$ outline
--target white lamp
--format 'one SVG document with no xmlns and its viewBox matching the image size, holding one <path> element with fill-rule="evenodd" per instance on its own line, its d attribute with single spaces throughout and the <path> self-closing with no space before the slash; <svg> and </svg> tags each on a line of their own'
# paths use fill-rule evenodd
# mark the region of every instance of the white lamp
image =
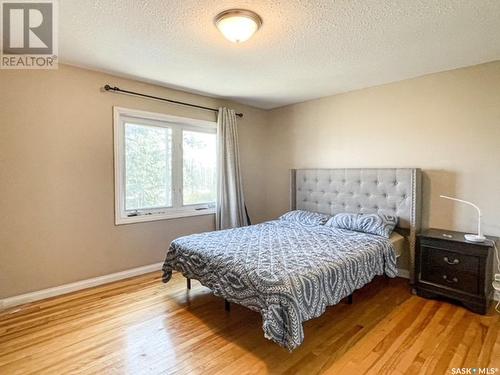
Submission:
<svg viewBox="0 0 500 375">
<path fill-rule="evenodd" d="M 476 205 L 468 201 L 443 195 L 440 195 L 441 198 L 443 198 L 463 203 L 467 204 L 473 207 L 477 210 L 478 214 L 478 226 L 477 235 L 475 234 L 465 234 L 464 237 L 467 241 L 476 242 L 484 242 L 486 239 L 481 230 L 481 212 L 480 208 Z"/>
</svg>

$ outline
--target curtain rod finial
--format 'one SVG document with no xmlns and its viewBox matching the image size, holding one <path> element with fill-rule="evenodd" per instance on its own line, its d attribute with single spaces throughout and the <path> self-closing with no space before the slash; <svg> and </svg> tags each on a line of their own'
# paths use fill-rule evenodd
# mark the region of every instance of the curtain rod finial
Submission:
<svg viewBox="0 0 500 375">
<path fill-rule="evenodd" d="M 109 91 L 118 91 L 119 89 L 119 88 L 115 86 L 116 87 L 113 87 L 108 84 L 106 84 L 103 88 L 104 90 Z"/>
</svg>

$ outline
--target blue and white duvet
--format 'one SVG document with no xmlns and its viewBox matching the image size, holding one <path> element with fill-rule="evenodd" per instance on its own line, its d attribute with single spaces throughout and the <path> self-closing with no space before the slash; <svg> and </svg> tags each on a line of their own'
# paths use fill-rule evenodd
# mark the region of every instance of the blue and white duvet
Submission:
<svg viewBox="0 0 500 375">
<path fill-rule="evenodd" d="M 180 271 L 184 276 L 198 280 L 216 295 L 262 313 L 264 336 L 291 350 L 299 346 L 304 338 L 302 323 L 321 315 L 327 306 L 336 304 L 342 299 L 371 281 L 375 276 L 385 274 L 392 278 L 397 275 L 396 258 L 393 247 L 388 239 L 373 235 L 328 227 L 322 225 L 308 226 L 284 220 L 275 220 L 256 225 L 228 230 L 209 232 L 181 237 L 172 242 L 163 267 L 163 282 L 169 282 L 173 270 Z"/>
</svg>

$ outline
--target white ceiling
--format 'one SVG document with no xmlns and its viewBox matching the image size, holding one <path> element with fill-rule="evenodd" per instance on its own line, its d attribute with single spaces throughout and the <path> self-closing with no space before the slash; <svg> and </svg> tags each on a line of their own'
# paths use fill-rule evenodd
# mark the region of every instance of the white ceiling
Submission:
<svg viewBox="0 0 500 375">
<path fill-rule="evenodd" d="M 421 75 L 500 59 L 500 0 L 331 0 L 318 1 L 296 0 L 169 0 L 64 0 L 60 3 L 60 57 L 63 62 L 157 83 L 161 85 L 227 98 L 261 108 L 270 108 Z M 213 17 L 222 10 L 236 7 L 251 9 L 262 16 L 264 24 L 251 40 L 239 45 L 226 41 L 213 25 Z"/>
</svg>

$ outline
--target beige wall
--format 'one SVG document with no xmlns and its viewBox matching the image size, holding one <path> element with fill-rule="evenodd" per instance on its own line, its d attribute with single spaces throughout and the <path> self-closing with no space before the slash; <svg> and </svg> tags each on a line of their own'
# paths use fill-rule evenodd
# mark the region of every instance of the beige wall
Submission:
<svg viewBox="0 0 500 375">
<path fill-rule="evenodd" d="M 120 226 L 114 226 L 112 110 L 113 105 L 203 119 L 215 119 L 212 113 L 137 98 L 100 92 L 99 88 L 106 83 L 209 106 L 228 105 L 246 114 L 239 122 L 241 156 L 248 207 L 254 222 L 274 218 L 288 209 L 288 169 L 305 167 L 421 167 L 424 171 L 423 219 L 426 226 L 474 231 L 475 215 L 472 210 L 438 198 L 439 194 L 455 195 L 478 203 L 484 210 L 484 228 L 486 233 L 500 236 L 500 61 L 348 93 L 281 108 L 268 112 L 211 98 L 186 93 L 64 65 L 55 71 L 0 71 L 0 192 L 2 212 L 0 216 L 0 298 L 15 295 L 162 261 L 169 242 L 176 236 L 213 229 L 213 215 Z"/>
<path fill-rule="evenodd" d="M 473 209 L 438 198 L 441 193 L 476 202 L 483 210 L 484 231 L 488 234 L 500 236 L 500 62 L 486 64 L 430 75 L 414 79 L 329 97 L 289 106 L 271 111 L 268 138 L 269 153 L 267 175 L 267 218 L 275 217 L 288 209 L 288 169 L 307 167 L 418 167 L 423 169 L 423 226 L 470 231 L 475 231 L 476 215 Z"/>
<path fill-rule="evenodd" d="M 106 83 L 208 106 L 227 105 L 246 114 L 239 122 L 241 156 L 248 207 L 253 220 L 261 220 L 266 201 L 261 197 L 263 155 L 257 152 L 265 136 L 266 112 L 244 106 L 119 78 L 96 72 L 63 65 L 56 71 L 0 71 L 0 191 L 1 203 L 0 226 L 0 298 L 28 292 L 162 261 L 170 241 L 178 236 L 213 229 L 214 215 L 118 226 L 114 225 L 112 109 L 113 105 L 214 121 L 214 113 L 126 96 L 100 92 L 100 88 Z"/>
</svg>

